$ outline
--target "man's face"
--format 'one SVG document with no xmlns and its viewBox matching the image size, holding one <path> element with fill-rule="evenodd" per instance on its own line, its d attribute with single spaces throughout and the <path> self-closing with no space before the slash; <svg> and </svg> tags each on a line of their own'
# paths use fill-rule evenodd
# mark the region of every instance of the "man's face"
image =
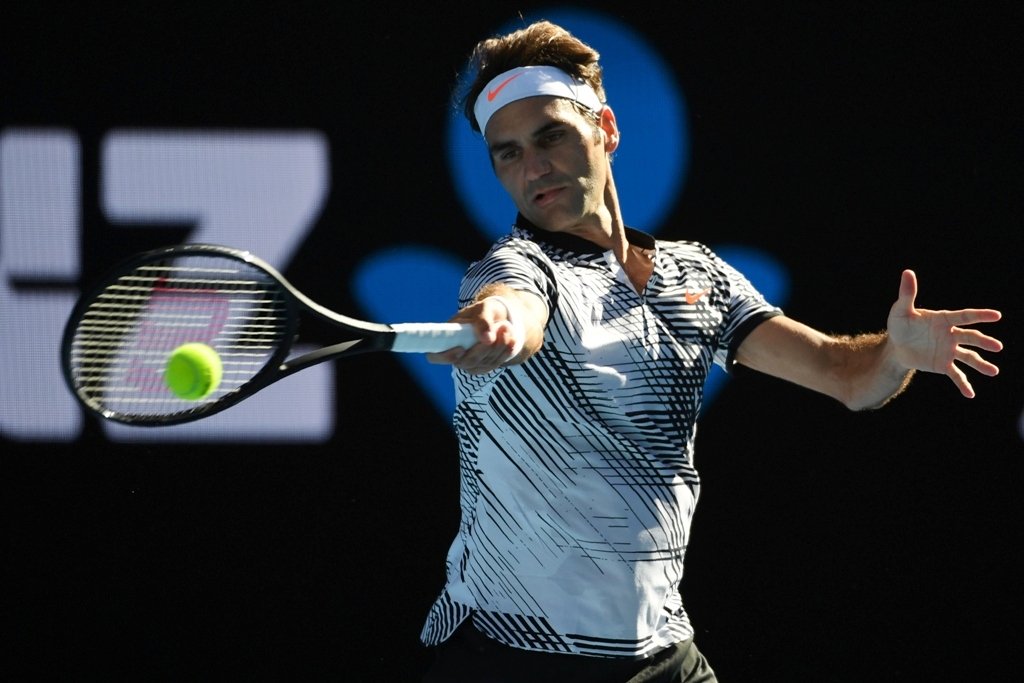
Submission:
<svg viewBox="0 0 1024 683">
<path fill-rule="evenodd" d="M 535 225 L 547 230 L 586 234 L 601 226 L 601 217 L 604 212 L 604 194 L 608 171 L 608 147 L 605 136 L 568 101 L 558 97 L 538 96 L 512 102 L 495 113 L 487 125 L 486 138 L 494 171 L 520 212 Z"/>
</svg>

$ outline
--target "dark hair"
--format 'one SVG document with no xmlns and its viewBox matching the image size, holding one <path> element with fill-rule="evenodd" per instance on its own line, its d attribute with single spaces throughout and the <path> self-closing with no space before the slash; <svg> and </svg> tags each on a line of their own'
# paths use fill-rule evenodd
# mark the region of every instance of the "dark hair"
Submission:
<svg viewBox="0 0 1024 683">
<path fill-rule="evenodd" d="M 494 77 L 515 67 L 547 65 L 559 68 L 574 77 L 582 79 L 592 87 L 602 102 L 606 101 L 602 80 L 602 69 L 598 62 L 600 56 L 598 52 L 563 28 L 550 22 L 542 20 L 510 33 L 482 40 L 474 47 L 469 63 L 470 73 L 475 73 L 475 77 L 462 98 L 462 109 L 473 130 L 479 132 L 479 126 L 474 115 L 474 105 L 479 94 Z"/>
</svg>

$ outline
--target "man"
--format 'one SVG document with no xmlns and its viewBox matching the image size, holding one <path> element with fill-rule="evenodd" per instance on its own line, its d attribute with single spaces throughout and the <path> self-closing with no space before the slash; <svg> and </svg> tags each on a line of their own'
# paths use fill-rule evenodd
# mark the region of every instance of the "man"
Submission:
<svg viewBox="0 0 1024 683">
<path fill-rule="evenodd" d="M 995 310 L 928 311 L 914 308 L 917 284 L 913 271 L 905 271 L 884 333 L 844 337 L 829 336 L 789 318 L 763 298 L 744 277 L 700 243 L 660 241 L 623 224 L 610 161 L 621 134 L 603 90 L 597 52 L 554 24 L 539 22 L 511 34 L 479 42 L 472 56 L 477 75 L 466 98 L 466 113 L 472 127 L 483 134 L 495 174 L 520 211 L 513 229 L 468 269 L 460 289 L 460 309 L 452 320 L 474 324 L 479 343 L 430 356 L 432 362 L 453 364 L 457 395 L 454 423 L 460 444 L 462 521 L 448 557 L 448 582 L 429 614 L 421 637 L 438 655 L 427 681 L 715 681 L 714 672 L 697 649 L 679 590 L 690 523 L 701 488 L 692 456 L 702 389 L 711 363 L 744 365 L 835 398 L 854 410 L 879 407 L 904 390 L 916 370 L 947 374 L 966 398 L 975 395 L 962 366 L 993 377 L 999 370 L 973 350 L 999 351 L 1002 343 L 965 325 L 999 320 Z"/>
</svg>

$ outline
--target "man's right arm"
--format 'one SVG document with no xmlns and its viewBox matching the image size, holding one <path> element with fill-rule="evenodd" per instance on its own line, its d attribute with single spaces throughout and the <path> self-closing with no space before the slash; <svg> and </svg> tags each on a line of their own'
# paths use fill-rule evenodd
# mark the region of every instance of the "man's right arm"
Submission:
<svg viewBox="0 0 1024 683">
<path fill-rule="evenodd" d="M 512 288 L 502 283 L 492 283 L 480 288 L 472 304 L 459 311 L 449 322 L 472 323 L 477 334 L 477 343 L 468 349 L 458 348 L 441 353 L 427 355 L 428 361 L 438 364 L 451 364 L 471 374 L 485 374 L 502 366 L 522 363 L 539 350 L 543 342 L 544 329 L 548 319 L 548 310 L 544 302 L 534 294 Z"/>
</svg>

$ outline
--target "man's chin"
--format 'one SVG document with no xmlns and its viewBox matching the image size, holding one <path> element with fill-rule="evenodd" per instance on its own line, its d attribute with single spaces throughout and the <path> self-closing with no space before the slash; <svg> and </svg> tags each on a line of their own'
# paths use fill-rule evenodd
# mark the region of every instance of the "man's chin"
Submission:
<svg viewBox="0 0 1024 683">
<path fill-rule="evenodd" d="M 557 210 L 538 210 L 534 207 L 527 211 L 520 211 L 533 225 L 550 232 L 563 232 L 572 228 L 575 222 L 572 218 Z"/>
</svg>

